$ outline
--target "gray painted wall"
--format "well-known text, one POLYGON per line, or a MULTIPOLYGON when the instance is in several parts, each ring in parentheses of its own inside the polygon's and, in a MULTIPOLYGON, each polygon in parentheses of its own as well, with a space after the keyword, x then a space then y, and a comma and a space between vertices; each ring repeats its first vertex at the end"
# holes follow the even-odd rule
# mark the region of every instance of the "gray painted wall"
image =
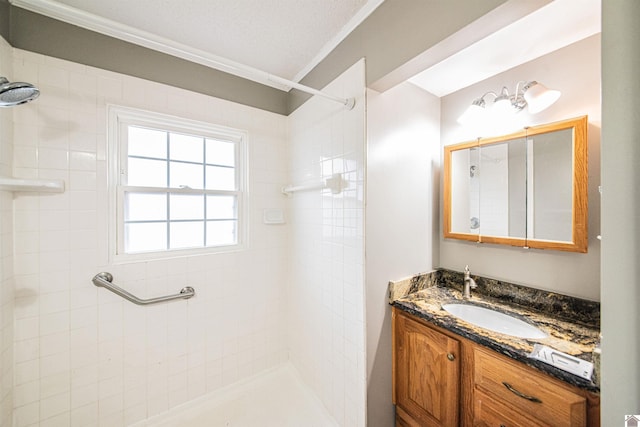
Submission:
POLYGON ((259 108, 264 110, 286 115, 288 94, 283 91, 152 50, 94 32, 16 7, 10 6, 10 34, 7 40, 14 47, 103 69, 146 79, 259 108))
POLYGON ((10 12, 10 8, 9 4, 7 0, 0 0, 0 36, 6 40, 10 39, 9 38, 9 34, 10 12))
POLYGON ((634 95, 640 93, 640 80, 637 73, 640 68, 640 27, 637 22, 640 15, 640 3, 636 0, 607 0, 602 2, 603 29, 602 44, 602 103, 603 107, 602 128, 602 277, 601 281, 602 291, 602 426, 623 425, 624 414, 640 414, 640 184, 640 99, 634 95))
POLYGON ((443 146, 476 139, 478 130, 472 127, 458 125, 457 119, 473 100, 487 91, 496 91, 506 85, 511 92, 518 81, 535 79, 548 86, 562 91, 562 95, 555 105, 542 112, 531 116, 525 109, 493 134, 480 136, 495 136, 520 130, 523 126, 547 123, 584 115, 589 115, 589 246, 587 254, 545 250, 516 248, 504 245, 480 244, 451 239, 440 238, 440 267, 461 271, 467 263, 471 270, 475 274, 596 301, 600 300, 600 242, 596 237, 600 232, 600 200, 598 189, 600 182, 600 129, 601 123, 600 88, 600 36, 596 35, 490 78, 442 98, 441 135, 443 146))
MULTIPOLYGON (((300 82, 306 85, 318 88, 323 87, 362 57, 366 57, 366 81, 368 86, 395 69, 500 5, 508 0, 485 0, 481 1, 459 0, 385 0, 378 8, 300 82)), ((309 97, 297 91, 292 91, 289 108, 292 112, 309 97)))
MULTIPOLYGON (((14 47, 159 82, 282 114, 290 114, 311 96, 295 90, 288 93, 196 64, 71 25, 10 5, 10 12, 1 15, 10 17, 8 37, 3 36, 14 47)), ((361 58, 367 57, 367 83, 374 81, 508 0, 485 0, 481 2, 466 0, 386 0, 325 59, 303 79, 302 83, 317 88, 322 88, 361 58)), ((2 31, 2 18, 0 18, 0 31, 2 31)))

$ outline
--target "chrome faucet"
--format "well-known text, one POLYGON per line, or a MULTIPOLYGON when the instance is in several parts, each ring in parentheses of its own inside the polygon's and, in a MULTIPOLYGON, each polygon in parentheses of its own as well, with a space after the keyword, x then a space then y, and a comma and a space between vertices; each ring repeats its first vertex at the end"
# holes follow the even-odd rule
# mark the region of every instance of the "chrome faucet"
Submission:
POLYGON ((468 267, 468 264, 465 268, 464 273, 463 299, 467 299, 471 298, 470 291, 470 289, 474 289, 478 287, 474 279, 470 277, 469 265, 468 267))

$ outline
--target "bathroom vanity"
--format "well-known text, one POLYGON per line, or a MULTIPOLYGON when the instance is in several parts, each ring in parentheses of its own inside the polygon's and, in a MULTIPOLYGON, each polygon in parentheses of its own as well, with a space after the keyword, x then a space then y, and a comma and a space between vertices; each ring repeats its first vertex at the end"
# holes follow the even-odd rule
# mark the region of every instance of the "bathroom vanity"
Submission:
POLYGON ((409 279, 403 283, 390 283, 390 301, 392 305, 393 337, 393 401, 396 406, 396 426, 571 426, 600 426, 599 387, 592 380, 575 375, 530 357, 535 344, 545 345, 581 359, 590 360, 599 335, 599 304, 477 277, 479 291, 469 301, 461 298, 462 273, 441 270, 409 279), (536 326, 545 333, 544 338, 520 338, 478 327, 443 310, 441 306, 452 302, 484 306, 508 313, 536 326))

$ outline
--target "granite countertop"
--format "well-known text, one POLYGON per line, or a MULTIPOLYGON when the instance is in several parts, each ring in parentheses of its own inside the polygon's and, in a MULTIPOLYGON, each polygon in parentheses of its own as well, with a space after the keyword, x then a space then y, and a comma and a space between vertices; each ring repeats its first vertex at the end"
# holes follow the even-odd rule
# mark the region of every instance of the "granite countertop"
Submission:
MULTIPOLYGON (((462 298, 462 273, 441 270, 402 281, 390 283, 390 304, 402 310, 523 363, 573 385, 592 392, 599 392, 598 384, 554 367, 541 361, 528 357, 536 344, 541 344, 568 354, 591 362, 594 349, 599 342, 599 304, 510 284, 494 283, 489 279, 473 276, 478 284, 478 290, 472 290, 472 298, 467 300, 462 298), (444 310, 441 305, 451 302, 481 306, 505 313, 535 325, 547 334, 546 338, 538 339, 518 338, 479 327, 460 319, 444 310), (497 287, 505 294, 505 287, 509 289, 506 295, 496 295, 497 287)), ((597 379, 599 367, 597 362, 594 368, 597 379)))

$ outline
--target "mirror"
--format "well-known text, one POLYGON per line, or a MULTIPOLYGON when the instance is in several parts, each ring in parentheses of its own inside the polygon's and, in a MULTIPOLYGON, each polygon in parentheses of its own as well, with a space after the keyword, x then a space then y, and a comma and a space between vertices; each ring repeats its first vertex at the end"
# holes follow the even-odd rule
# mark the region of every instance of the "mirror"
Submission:
POLYGON ((526 128, 514 134, 448 146, 444 147, 444 237, 478 242, 504 244, 525 247, 581 252, 587 252, 587 116, 526 128))

